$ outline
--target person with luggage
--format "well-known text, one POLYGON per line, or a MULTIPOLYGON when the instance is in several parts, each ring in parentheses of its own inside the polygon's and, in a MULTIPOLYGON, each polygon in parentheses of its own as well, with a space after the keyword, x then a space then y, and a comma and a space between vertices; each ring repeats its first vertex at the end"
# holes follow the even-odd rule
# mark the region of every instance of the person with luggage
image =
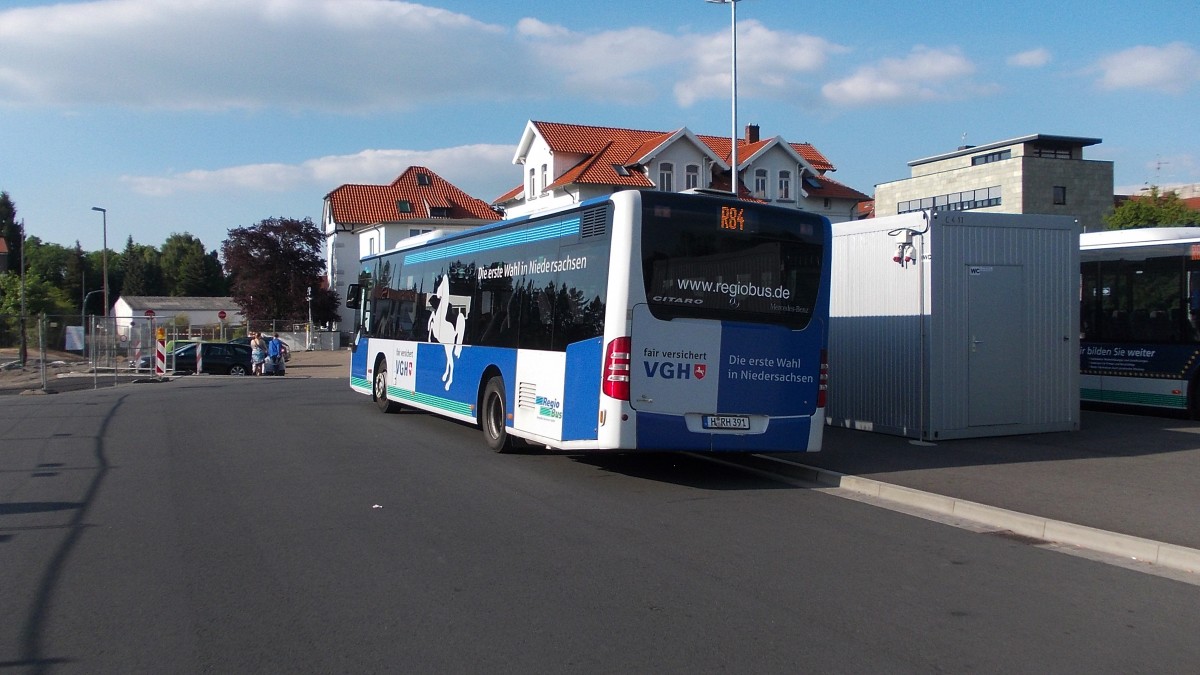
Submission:
POLYGON ((267 359, 269 362, 267 365, 271 375, 283 375, 286 367, 285 360, 286 346, 276 332, 267 343, 267 359))

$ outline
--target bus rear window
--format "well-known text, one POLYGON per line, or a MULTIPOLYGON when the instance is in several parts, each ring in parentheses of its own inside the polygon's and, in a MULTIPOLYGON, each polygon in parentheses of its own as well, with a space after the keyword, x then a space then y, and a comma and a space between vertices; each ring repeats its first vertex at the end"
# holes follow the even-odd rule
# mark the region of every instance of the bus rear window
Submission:
POLYGON ((776 324, 801 329, 809 324, 819 292, 824 248, 824 222, 819 216, 743 202, 733 209, 724 202, 693 195, 643 193, 642 260, 648 304, 652 314, 658 319, 693 318, 776 324))

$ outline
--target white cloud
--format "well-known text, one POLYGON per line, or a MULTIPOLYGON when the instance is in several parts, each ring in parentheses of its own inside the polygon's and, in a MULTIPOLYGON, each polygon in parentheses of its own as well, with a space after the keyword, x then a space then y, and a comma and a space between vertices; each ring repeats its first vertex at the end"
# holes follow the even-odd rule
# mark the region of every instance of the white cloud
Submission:
MULTIPOLYGON (((738 81, 739 95, 767 98, 792 98, 803 85, 800 76, 820 71, 824 68, 830 55, 848 51, 845 47, 814 36, 770 29, 755 19, 739 23, 738 34, 738 81)), ((686 55, 687 73, 674 87, 676 101, 685 108, 703 99, 727 97, 730 87, 730 44, 728 32, 693 37, 686 55)))
POLYGON ((547 90, 559 93, 560 88, 567 90, 567 95, 584 97, 588 99, 636 103, 654 100, 659 95, 655 80, 676 66, 681 58, 680 51, 687 40, 643 27, 636 27, 590 34, 575 33, 565 28, 526 18, 517 25, 524 48, 531 52, 530 63, 538 64, 538 74, 547 90))
POLYGON ((857 106, 883 103, 949 99, 955 97, 965 91, 974 92, 985 91, 989 88, 970 83, 967 78, 976 71, 974 65, 956 49, 932 49, 917 45, 905 58, 885 58, 877 64, 861 67, 848 78, 828 83, 822 87, 822 93, 827 100, 842 106, 857 106))
POLYGON ((391 149, 367 150, 351 155, 334 155, 307 160, 299 164, 270 163, 237 166, 211 170, 198 169, 162 176, 123 176, 121 180, 135 192, 147 196, 164 197, 185 193, 289 192, 294 190, 316 188, 327 191, 346 183, 387 184, 410 166, 425 166, 479 199, 491 200, 511 188, 520 180, 511 165, 516 146, 476 144, 425 151, 391 149), (512 184, 497 181, 497 176, 513 176, 512 184))
POLYGON ((1036 48, 1013 54, 1007 58, 1006 63, 1011 66, 1030 68, 1035 68, 1044 66, 1050 62, 1052 58, 1050 51, 1044 48, 1036 48))
MULTIPOLYGON (((212 111, 275 109, 362 113, 414 109, 430 104, 493 101, 500 97, 560 97, 643 105, 671 97, 684 108, 704 99, 726 97, 729 87, 729 32, 669 33, 641 26, 583 33, 534 18, 522 18, 512 27, 489 24, 460 13, 400 0, 94 0, 0 11, 0 105, 76 107, 101 105, 148 110, 189 110, 212 111)), ((846 49, 823 38, 773 29, 754 19, 738 23, 739 92, 748 97, 788 98, 803 86, 802 76, 822 70, 828 57, 846 49)))
MULTIPOLYGON (((706 34, 672 35, 641 26, 586 35, 529 18, 519 21, 518 30, 535 63, 543 64, 543 75, 553 74, 573 94, 599 100, 616 100, 631 104, 652 102, 662 94, 662 81, 675 81, 673 89, 676 102, 687 108, 702 99, 727 97, 730 86, 730 44, 727 30, 706 34)), ((747 96, 780 97, 791 95, 798 85, 796 76, 823 68, 828 55, 846 50, 821 38, 770 29, 757 20, 739 22, 738 63, 739 91, 747 96)))
POLYGON ((1100 73, 1099 86, 1104 89, 1145 88, 1174 93, 1181 93, 1200 81, 1200 53, 1190 46, 1182 42, 1175 42, 1162 46, 1137 46, 1104 57, 1094 66, 1100 73))
POLYGON ((453 12, 406 2, 381 0, 272 0, 268 2, 221 0, 163 2, 158 0, 100 0, 0 11, 0 103, 23 105, 60 105, 105 104, 143 108, 219 110, 266 107, 347 111, 403 108, 433 101, 489 98, 494 95, 494 83, 511 73, 519 58, 511 48, 508 31, 453 12))

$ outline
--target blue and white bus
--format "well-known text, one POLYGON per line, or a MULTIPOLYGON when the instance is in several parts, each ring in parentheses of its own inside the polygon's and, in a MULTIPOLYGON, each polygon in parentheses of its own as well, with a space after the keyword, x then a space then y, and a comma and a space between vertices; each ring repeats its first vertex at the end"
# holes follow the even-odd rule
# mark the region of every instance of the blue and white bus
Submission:
POLYGON ((429 233, 390 251, 364 258, 358 283, 351 286, 346 305, 358 312, 350 375, 351 389, 370 396, 385 413, 407 406, 480 426, 491 449, 504 452, 516 441, 571 452, 619 450, 738 451, 819 451, 824 420, 831 233, 829 220, 814 214, 710 194, 624 191, 555 211, 504 221, 456 234, 429 233))
POLYGON ((1175 412, 1200 417, 1200 227, 1154 227, 1089 233, 1080 235, 1081 279, 1081 402, 1175 412))

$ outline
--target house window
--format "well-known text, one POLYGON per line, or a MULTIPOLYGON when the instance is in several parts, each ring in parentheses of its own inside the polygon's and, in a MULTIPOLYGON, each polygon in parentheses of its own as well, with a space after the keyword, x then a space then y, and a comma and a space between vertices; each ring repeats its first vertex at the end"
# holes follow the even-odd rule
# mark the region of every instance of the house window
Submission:
POLYGON ((411 204, 409 200, 399 200, 396 202, 397 212, 403 214, 412 212, 412 208, 411 204))
POLYGON ((417 173, 417 181, 418 185, 423 186, 427 186, 431 184, 431 180, 429 175, 425 173, 417 173))
POLYGON ((782 200, 792 200, 790 185, 791 187, 791 171, 784 170, 779 172, 779 182, 777 199, 782 200))
POLYGON ((700 168, 698 165, 690 164, 685 167, 685 189, 695 189, 699 187, 699 174, 700 168))
POLYGON ((754 175, 754 188, 753 193, 755 197, 765 199, 767 196, 768 171, 764 169, 756 169, 754 175))
POLYGON ((1053 186, 1053 205, 1064 205, 1067 203, 1066 198, 1066 186, 1053 186))
POLYGON ((368 254, 374 254, 376 251, 376 241, 373 237, 368 239, 368 254))
POLYGON ((830 198, 824 198, 823 201, 823 207, 827 210, 831 208, 832 203, 830 198))
POLYGON ((548 168, 547 164, 541 164, 541 181, 542 191, 545 192, 548 187, 548 168))
POLYGON ((668 162, 664 162, 659 164, 659 187, 660 191, 673 192, 673 164, 668 162))
POLYGON ((430 207, 430 218, 449 218, 451 214, 451 209, 448 207, 430 207))
POLYGON ((535 180, 536 176, 534 168, 529 168, 529 179, 527 193, 527 199, 531 200, 535 198, 537 193, 535 180))
POLYGON ((413 237, 430 232, 433 228, 410 228, 408 236, 413 237))

